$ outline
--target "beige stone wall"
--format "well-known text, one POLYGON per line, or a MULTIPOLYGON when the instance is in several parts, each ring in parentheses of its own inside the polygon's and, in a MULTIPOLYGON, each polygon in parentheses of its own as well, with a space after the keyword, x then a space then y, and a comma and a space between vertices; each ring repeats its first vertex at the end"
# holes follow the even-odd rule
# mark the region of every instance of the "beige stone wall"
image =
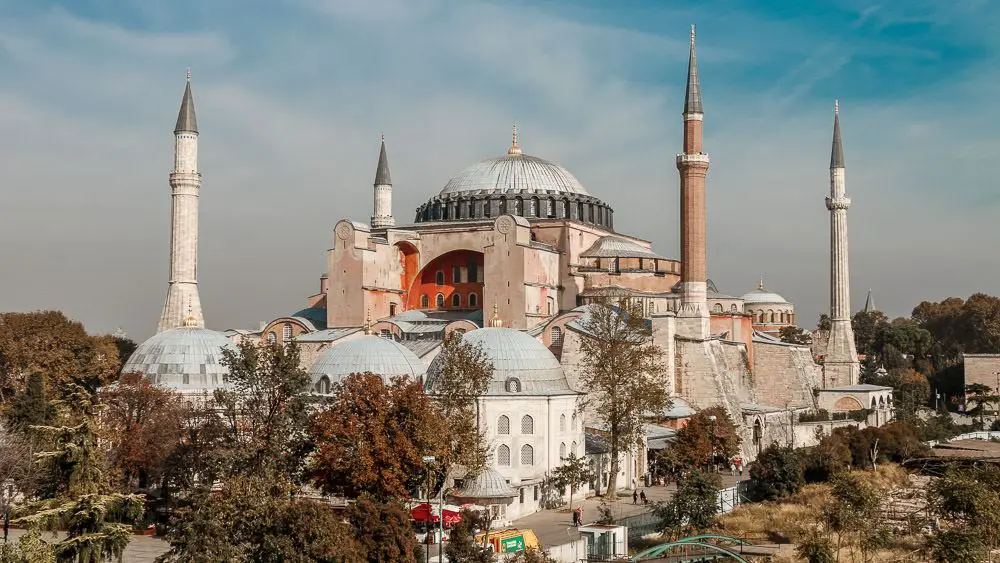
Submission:
POLYGON ((779 406, 789 405, 810 407, 814 406, 813 390, 820 387, 822 379, 822 368, 813 361, 809 347, 766 343, 758 341, 753 343, 754 348, 753 363, 754 382, 758 400, 761 404, 779 406))
POLYGON ((1000 370, 1000 354, 963 354, 964 372, 964 385, 977 384, 985 385, 995 390, 998 388, 998 376, 996 375, 1000 370))

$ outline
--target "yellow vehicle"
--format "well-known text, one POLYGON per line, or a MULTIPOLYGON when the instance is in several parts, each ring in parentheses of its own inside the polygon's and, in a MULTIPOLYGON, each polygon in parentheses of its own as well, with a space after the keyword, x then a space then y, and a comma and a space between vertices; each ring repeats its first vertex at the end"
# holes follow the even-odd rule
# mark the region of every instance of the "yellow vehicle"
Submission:
POLYGON ((511 553, 523 551, 527 548, 539 549, 539 544, 537 538, 531 529, 509 529, 500 531, 492 531, 487 534, 483 533, 476 536, 476 542, 482 544, 484 539, 488 537, 488 543, 492 548, 494 553, 511 553))

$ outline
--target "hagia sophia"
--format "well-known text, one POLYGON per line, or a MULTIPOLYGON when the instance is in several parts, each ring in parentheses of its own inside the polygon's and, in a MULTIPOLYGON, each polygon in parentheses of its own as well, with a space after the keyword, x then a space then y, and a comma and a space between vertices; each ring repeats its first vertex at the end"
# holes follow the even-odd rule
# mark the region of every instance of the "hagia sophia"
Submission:
MULTIPOLYGON (((157 334, 140 345, 123 370, 144 372, 153 382, 191 394, 204 394, 226 385, 220 350, 242 341, 298 344, 315 393, 329 393, 336 383, 351 373, 370 371, 388 377, 403 374, 422 381, 433 395, 434 362, 446 334, 456 331, 480 346, 494 364, 494 379, 482 402, 484 431, 490 441, 492 468, 464 482, 452 495, 499 507, 506 520, 538 509, 538 486, 568 453, 598 457, 601 430, 577 404, 586 391, 581 384, 581 341, 587 337, 588 308, 597 301, 627 298, 640 305, 663 352, 673 404, 665 413, 650 413, 649 444, 667 439, 696 411, 721 404, 741 430, 743 457, 749 460, 772 441, 802 445, 814 439, 815 427, 795 424, 796 413, 825 409, 831 412, 870 410, 869 424, 882 424, 891 417, 891 388, 858 384, 859 369, 850 322, 845 179, 838 107, 835 114, 827 206, 831 216, 831 329, 824 354, 815 357, 808 346, 787 343, 778 338, 781 327, 797 325, 794 305, 761 283, 739 297, 722 292, 706 274, 706 189, 710 161, 701 137, 704 113, 692 27, 686 93, 682 112, 683 144, 675 162, 680 176, 680 259, 626 232, 627 226, 615 223, 611 189, 584 185, 560 164, 524 152, 516 125, 505 153, 462 169, 412 213, 392 208, 393 187, 385 138, 380 146, 373 185, 373 209, 368 222, 345 218, 333 225, 326 273, 298 311, 251 329, 206 330, 197 288, 197 228, 201 177, 197 163, 198 130, 189 75, 175 129, 169 286, 157 334)), ((617 478, 625 486, 646 472, 645 452, 635 452, 617 478)), ((678 197, 664 188, 663 197, 678 197)))

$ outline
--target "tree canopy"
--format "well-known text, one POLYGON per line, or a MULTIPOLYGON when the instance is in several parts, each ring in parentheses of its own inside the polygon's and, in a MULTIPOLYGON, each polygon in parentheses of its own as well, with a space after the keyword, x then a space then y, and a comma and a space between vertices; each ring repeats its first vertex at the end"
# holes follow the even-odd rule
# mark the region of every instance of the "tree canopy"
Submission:
POLYGON ((704 468, 720 461, 728 464, 728 460, 738 454, 741 440, 736 426, 729 417, 725 407, 716 406, 698 412, 689 418, 685 427, 678 431, 672 446, 676 458, 684 466, 704 468))

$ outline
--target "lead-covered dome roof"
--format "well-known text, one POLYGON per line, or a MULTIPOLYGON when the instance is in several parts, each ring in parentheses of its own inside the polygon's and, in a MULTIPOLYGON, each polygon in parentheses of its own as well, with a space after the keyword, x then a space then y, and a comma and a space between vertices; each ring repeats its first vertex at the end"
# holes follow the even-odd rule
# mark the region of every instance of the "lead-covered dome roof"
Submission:
POLYGON ((351 374, 369 372, 382 376, 384 381, 396 376, 407 376, 414 380, 422 379, 426 371, 426 365, 407 347, 393 340, 374 335, 365 335, 336 345, 323 353, 312 366, 310 372, 314 385, 324 376, 328 377, 331 385, 338 383, 351 374))
POLYGON ((181 327, 160 332, 140 344, 122 367, 122 373, 138 372, 147 377, 152 383, 186 393, 209 393, 218 388, 228 387, 225 378, 229 371, 222 363, 222 349, 235 349, 235 345, 220 332, 197 327, 181 327))
POLYGON ((449 180, 439 195, 446 196, 453 194, 470 194, 503 193, 510 191, 524 191, 532 193, 545 194, 552 192, 589 195, 581 183, 567 170, 559 165, 541 158, 523 154, 519 152, 482 161, 465 169, 449 180))
POLYGON ((763 279, 761 279, 757 289, 743 295, 742 298, 745 304, 791 304, 785 298, 778 294, 765 289, 763 279))
MULTIPOLYGON (((561 365, 552 353, 537 339, 519 330, 501 327, 489 327, 469 331, 462 336, 464 342, 480 347, 493 365, 493 377, 486 392, 486 396, 523 396, 528 395, 543 396, 576 394, 569 386, 561 365)), ((439 354, 428 368, 427 387, 429 392, 433 394, 435 377, 443 357, 439 354)))

